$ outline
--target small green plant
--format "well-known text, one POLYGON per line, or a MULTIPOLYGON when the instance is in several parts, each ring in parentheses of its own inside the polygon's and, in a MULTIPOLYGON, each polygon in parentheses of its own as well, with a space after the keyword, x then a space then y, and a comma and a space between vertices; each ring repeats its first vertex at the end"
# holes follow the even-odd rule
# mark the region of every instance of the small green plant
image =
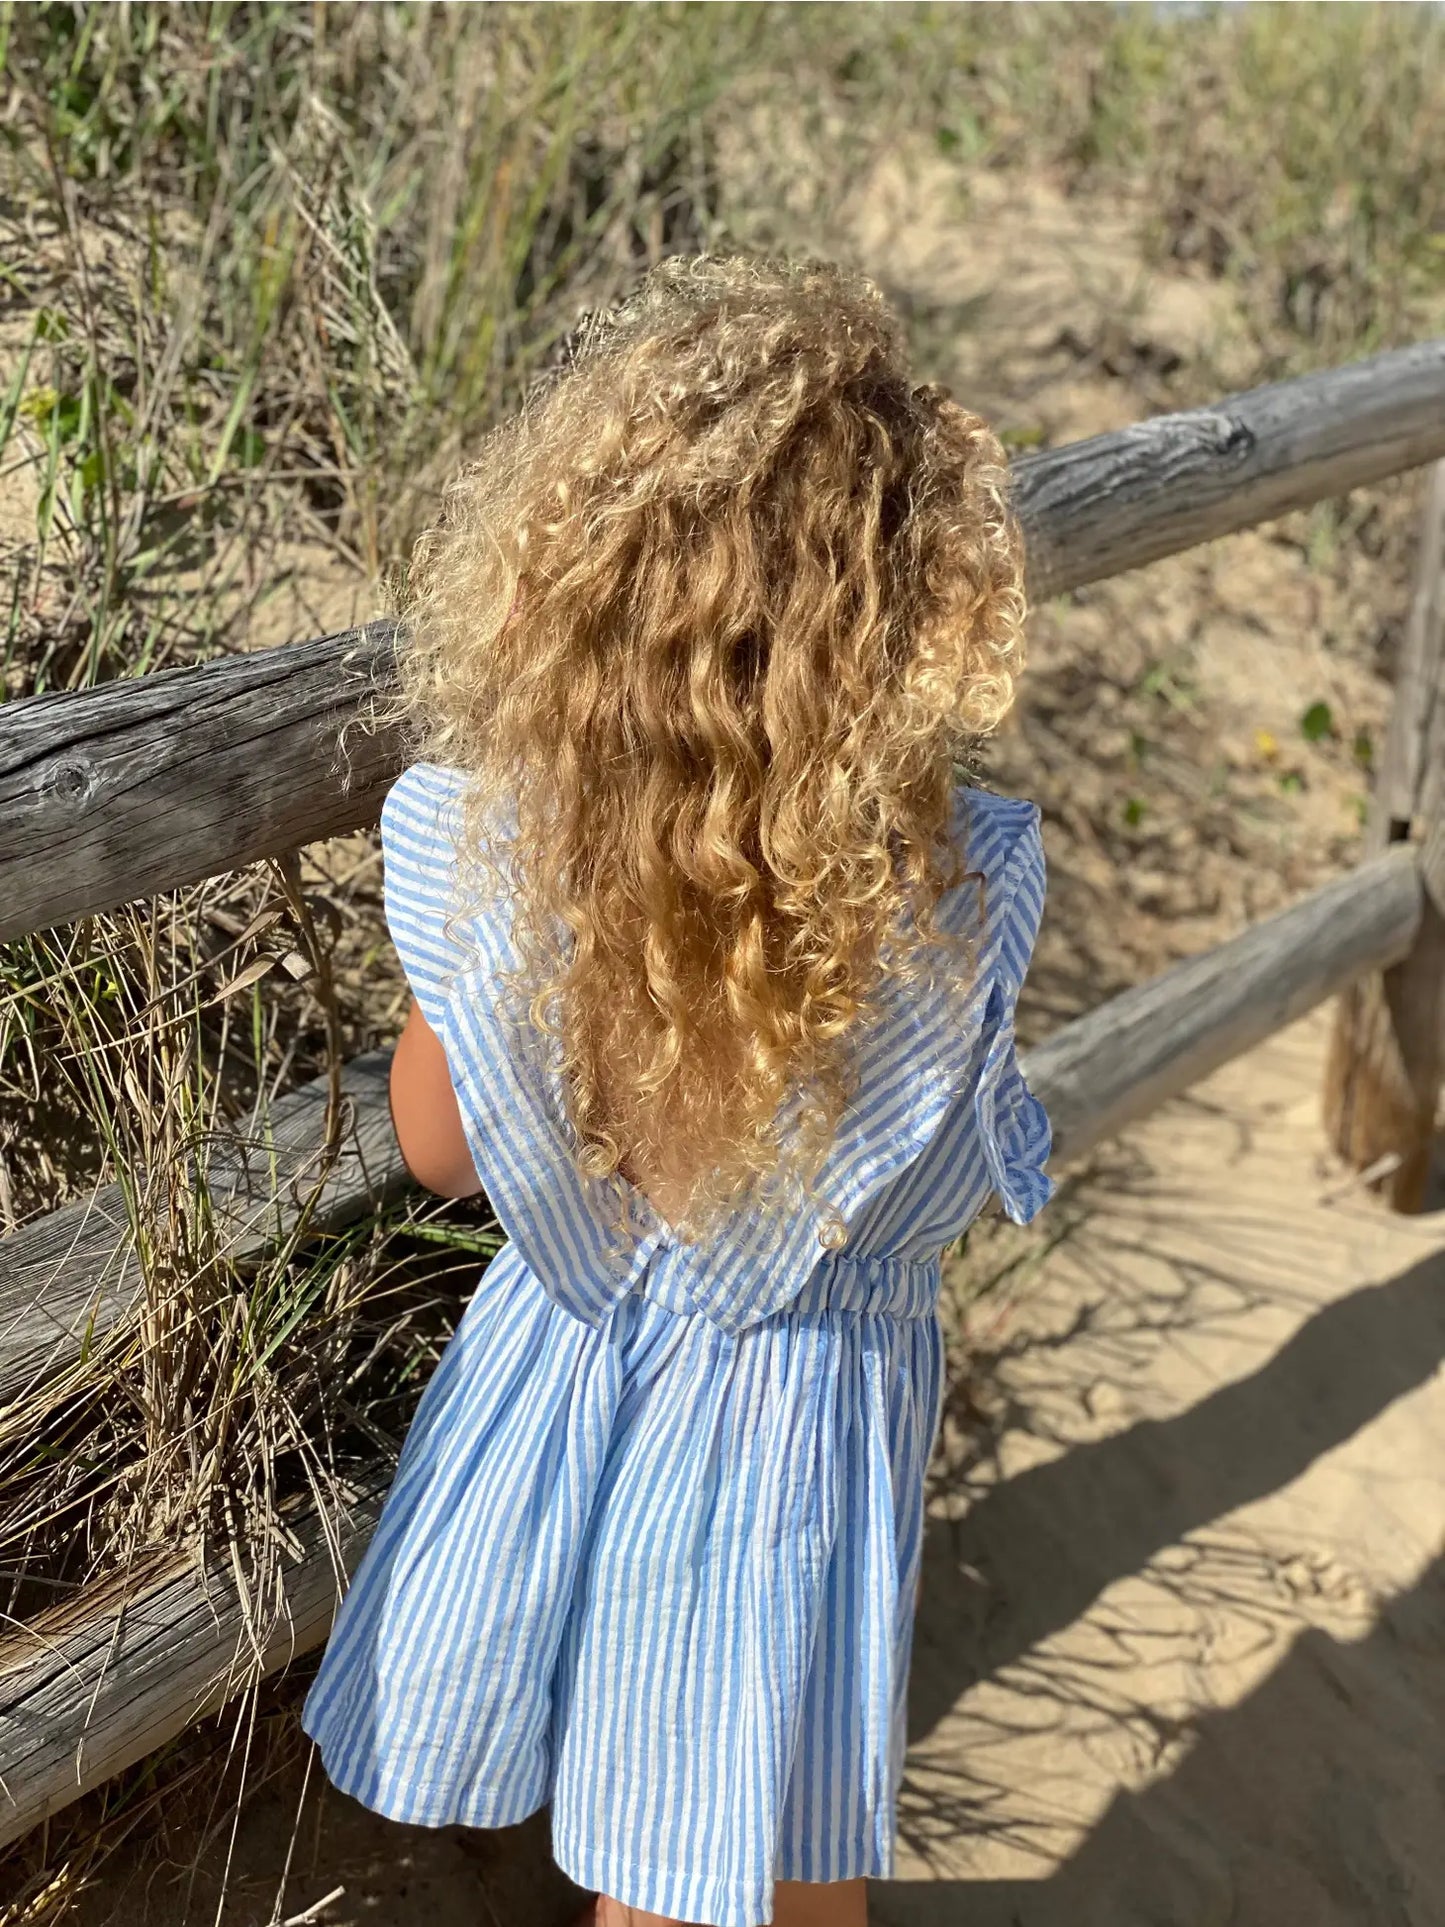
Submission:
POLYGON ((1326 572, 1334 567, 1338 557, 1339 543, 1338 513, 1334 503, 1316 503, 1310 511, 1306 547, 1306 563, 1313 571, 1326 572))
POLYGON ((1330 706, 1321 699, 1308 706, 1301 716, 1299 725, 1301 734, 1306 741, 1313 744, 1330 739, 1336 735, 1336 725, 1330 706))
POLYGON ((949 122, 940 123, 935 130, 935 143, 940 154, 966 162, 976 160, 987 148, 988 138, 979 120, 965 107, 960 107, 949 122))
POLYGON ((1159 698, 1175 711, 1184 712, 1193 708, 1197 700, 1197 686, 1188 673, 1175 663, 1160 661, 1151 666, 1142 678, 1139 686, 1143 694, 1159 698))

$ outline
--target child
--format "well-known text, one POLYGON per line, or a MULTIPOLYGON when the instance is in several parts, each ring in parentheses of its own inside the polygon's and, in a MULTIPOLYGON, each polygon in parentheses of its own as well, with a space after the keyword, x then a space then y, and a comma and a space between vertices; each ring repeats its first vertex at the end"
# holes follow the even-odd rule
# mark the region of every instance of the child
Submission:
POLYGON ((866 1878, 890 1873, 927 1465, 941 1410, 940 1258, 992 1194, 1022 1223, 1049 1197, 1047 1120, 1015 1063, 1013 1012, 1043 903, 1038 811, 970 785, 957 766, 1011 703, 1023 621, 1022 560, 1000 444, 940 387, 910 384, 897 319, 872 281, 835 265, 735 255, 666 259, 493 434, 416 558, 401 686, 419 757, 390 791, 382 817, 387 920, 415 997, 392 1066, 392 1115, 411 1173, 443 1196, 484 1192, 507 1234, 421 1399, 380 1524, 343 1603, 303 1717, 334 1783, 377 1811, 420 1825, 508 1826, 550 1802, 555 1858, 596 1899, 587 1920, 859 1927, 866 1878))

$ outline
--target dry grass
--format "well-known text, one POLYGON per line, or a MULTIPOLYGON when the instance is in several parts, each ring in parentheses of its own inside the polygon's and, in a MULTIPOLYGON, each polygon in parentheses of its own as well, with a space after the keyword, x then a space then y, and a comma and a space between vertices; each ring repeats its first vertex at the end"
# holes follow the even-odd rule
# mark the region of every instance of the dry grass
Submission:
MULTIPOLYGON (((1081 195, 1110 180, 1150 183, 1149 251, 1235 285, 1262 380, 1417 336, 1437 324, 1445 291, 1445 182, 1435 129, 1445 123, 1445 26, 1434 9, 1264 7, 1201 13, 1068 7, 298 6, 4 7, 0 141, 0 567, 4 610, 3 697, 81 686, 311 633, 343 597, 358 616, 376 612, 460 449, 520 395, 583 308, 605 302, 660 253, 728 243, 811 246, 877 153, 922 127, 964 167, 1045 169, 1081 195), (744 108, 803 138, 817 165, 801 172, 763 148, 746 196, 719 175, 718 134, 744 108)), ((257 1597, 267 1596, 276 1504, 401 1435, 412 1401, 494 1232, 466 1212, 411 1209, 239 1268, 206 1208, 206 1149, 220 1130, 260 1131, 271 1096, 394 1034, 404 991, 384 939, 374 838, 358 838, 0 949, 0 1229, 10 1229, 105 1180, 124 1184, 145 1286, 140 1310, 0 1436, 0 1592, 15 1619, 191 1537, 243 1546, 257 1597)), ((154 1760, 10 1860, 25 1883, 5 1922, 57 1919, 116 1831, 148 1826, 169 1766, 154 1760)), ((188 1742, 169 1752, 178 1785, 192 1769, 188 1742)))

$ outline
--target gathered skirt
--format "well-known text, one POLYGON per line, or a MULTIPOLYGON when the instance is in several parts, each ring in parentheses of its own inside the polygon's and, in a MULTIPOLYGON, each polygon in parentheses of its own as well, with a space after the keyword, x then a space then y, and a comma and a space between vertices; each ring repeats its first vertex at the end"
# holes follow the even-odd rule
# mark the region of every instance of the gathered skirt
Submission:
POLYGON ((415 1825, 509 1826, 550 1802, 554 1857, 574 1880, 633 1906, 716 1927, 757 1927, 771 1918, 774 1880, 824 1881, 891 1874, 927 1464, 937 1427, 943 1381, 938 1262, 827 1255, 803 1295, 785 1311, 731 1335, 673 1298, 660 1268, 595 1328, 559 1307, 510 1245, 488 1268, 418 1405, 378 1527, 344 1598, 302 1717, 333 1784, 374 1810, 415 1825))

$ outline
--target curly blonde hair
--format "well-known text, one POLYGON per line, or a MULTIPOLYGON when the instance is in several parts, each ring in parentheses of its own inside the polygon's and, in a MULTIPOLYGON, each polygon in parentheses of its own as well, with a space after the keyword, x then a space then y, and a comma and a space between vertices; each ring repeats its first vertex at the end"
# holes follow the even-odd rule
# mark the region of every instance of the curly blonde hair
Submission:
POLYGON ((734 254, 666 257, 613 310, 593 315, 451 487, 439 523, 418 543, 405 599, 399 700, 418 756, 463 772, 464 859, 509 884, 527 1018, 551 1043, 575 1159, 584 1176, 684 1188, 672 1228, 700 1238, 719 1212, 798 1183, 808 1197, 856 1084, 852 1047, 890 980, 912 980, 934 964, 966 983, 974 949, 936 928, 935 906, 961 880, 962 856, 950 833, 958 768, 1009 708, 1022 653, 1023 559, 1000 442, 942 387, 910 381, 897 316, 872 280, 831 262, 734 254), (791 1139, 780 1124, 790 1092, 800 1105, 791 1139))

